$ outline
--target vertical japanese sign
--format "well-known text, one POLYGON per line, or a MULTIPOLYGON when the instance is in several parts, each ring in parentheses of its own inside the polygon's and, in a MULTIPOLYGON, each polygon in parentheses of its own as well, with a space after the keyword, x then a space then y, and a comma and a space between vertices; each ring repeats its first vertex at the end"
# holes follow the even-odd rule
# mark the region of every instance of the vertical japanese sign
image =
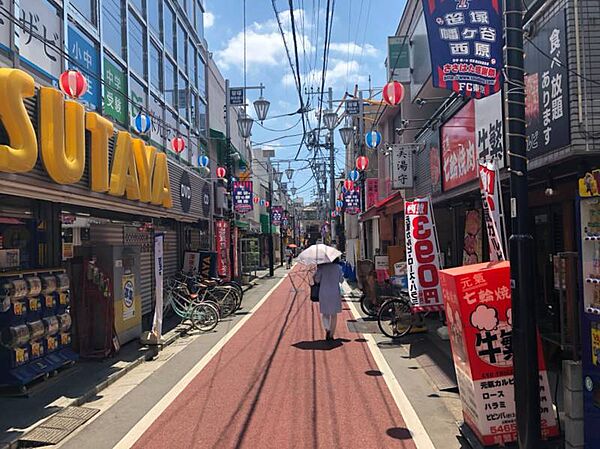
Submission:
POLYGON ((498 168, 503 168, 505 165, 505 161, 503 143, 503 124, 502 101, 502 91, 487 97, 475 100, 475 119, 476 149, 478 157, 480 161, 496 161, 498 168))
POLYGON ((463 265, 468 265, 482 262, 482 222, 481 211, 475 209, 471 210, 467 210, 465 217, 465 228, 463 246, 463 265))
POLYGON ((160 234, 156 233, 154 237, 154 255, 155 277, 155 306, 152 329, 153 334, 160 340, 162 333, 163 309, 163 298, 164 254, 163 250, 164 242, 164 234, 160 234))
POLYGON ((376 204, 378 200, 379 196, 379 178, 367 178, 366 181, 366 209, 368 209, 376 204))
POLYGON ((502 13, 500 0, 423 0, 423 7, 427 28, 432 68, 433 86, 448 89, 468 97, 481 98, 500 91, 503 65, 502 54, 502 13))
MULTIPOLYGON (((15 26, 15 39, 21 58, 36 69, 44 73, 53 80, 57 80, 61 73, 62 25, 62 20, 56 7, 46 0, 29 0, 20 4, 19 24, 15 26)), ((6 17, 2 15, 1 20, 7 21, 6 17)))
POLYGON ((390 161, 391 163, 391 167, 392 189, 399 189, 412 188, 414 183, 413 160, 413 154, 416 150, 417 146, 413 144, 393 144, 390 161))
POLYGON ((235 181, 233 184, 233 205, 235 212, 242 214, 248 213, 253 210, 253 181, 235 181))
POLYGON ((273 226, 279 226, 281 223, 283 216, 283 207, 281 206, 272 206, 271 210, 272 216, 271 222, 273 226))
POLYGON ((477 154, 475 144, 475 133, 474 102, 470 101, 456 114, 442 126, 441 137, 442 142, 443 189, 446 191, 470 181, 476 179, 478 175, 478 169, 477 154))
POLYGON ((388 36, 388 55, 387 60, 388 76, 388 80, 393 81, 397 81, 401 83, 408 83, 411 81, 410 60, 410 39, 406 36, 388 36))
POLYGON ((68 41, 69 55, 71 59, 69 66, 76 69, 81 70, 86 77, 88 84, 88 88, 87 92, 81 99, 92 109, 97 110, 100 104, 101 84, 99 80, 100 76, 100 66, 97 45, 81 33, 73 26, 69 26, 68 31, 68 41))
POLYGON ((410 202, 405 202, 405 226, 407 270, 410 302, 414 311, 436 311, 443 310, 442 296, 439 280, 440 265, 439 260, 439 249, 430 198, 417 199, 410 202))
POLYGON ((441 157, 440 154, 440 145, 439 132, 435 130, 429 137, 426 142, 426 151, 429 151, 431 186, 431 192, 433 195, 441 193, 442 189, 441 157))
MULTIPOLYGON (((440 276, 454 363, 461 399, 465 423, 470 427, 484 446, 501 445, 515 441, 517 433, 515 418, 513 363, 511 294, 510 285, 510 266, 507 261, 494 264, 479 264, 440 271, 440 276)), ((540 346, 538 350, 540 377, 540 395, 542 434, 545 438, 558 435, 558 428, 552 405, 552 400, 542 351, 540 346)))
POLYGON ((230 226, 228 221, 224 220, 217 220, 215 223, 215 232, 217 259, 217 275, 228 279, 230 276, 230 258, 229 254, 230 240, 230 226))
POLYGON ((355 215, 361 212, 360 203, 360 188, 356 187, 344 193, 344 208, 346 213, 351 215, 355 215))
POLYGON ((238 258, 239 253, 238 249, 239 235, 239 227, 234 227, 232 236, 233 240, 233 275, 234 279, 238 279, 240 277, 239 256, 238 258))
POLYGON ((502 207, 501 188, 498 171, 493 163, 480 163, 479 167, 480 189, 481 193, 484 217, 484 221, 487 232, 489 245, 490 261, 501 261, 506 260, 505 247, 506 249, 506 234, 504 224, 504 219, 502 207))
POLYGON ((103 78, 105 85, 103 100, 103 113, 118 123, 125 125, 127 121, 127 117, 128 105, 126 97, 127 86, 126 77, 126 71, 117 65, 110 59, 104 56, 104 76, 103 78))
POLYGON ((565 14, 562 10, 556 14, 531 38, 532 42, 525 42, 524 47, 527 57, 525 61, 525 90, 527 98, 526 105, 527 149, 529 159, 566 146, 570 143, 570 125, 567 58, 567 42, 565 14))

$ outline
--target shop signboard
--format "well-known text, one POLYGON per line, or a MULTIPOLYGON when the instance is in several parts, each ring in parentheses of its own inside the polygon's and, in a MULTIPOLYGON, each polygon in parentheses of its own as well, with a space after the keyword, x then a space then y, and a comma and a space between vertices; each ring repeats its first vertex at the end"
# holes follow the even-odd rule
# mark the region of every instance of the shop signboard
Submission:
POLYGON ((530 40, 524 43, 524 48, 527 55, 525 59, 525 91, 527 99, 525 106, 527 144, 528 158, 536 157, 566 146, 570 143, 570 128, 568 72, 567 64, 568 56, 565 11, 561 9, 540 28, 530 40))
MULTIPOLYGON (((61 74, 62 24, 62 19, 56 7, 47 0, 29 0, 20 3, 19 24, 15 26, 15 42, 22 60, 55 82, 61 74)), ((1 20, 7 20, 5 15, 1 20)))
POLYGON ((474 113, 474 102, 470 100, 462 109, 443 125, 441 129, 443 190, 446 191, 478 178, 478 168, 476 148, 475 144, 474 113))
POLYGON ((187 171, 183 170, 181 174, 179 183, 180 201, 182 211, 186 213, 190 210, 192 202, 192 189, 190 179, 187 171))
MULTIPOLYGON (((456 374, 462 405, 464 420, 484 446, 503 445, 516 441, 517 431, 515 416, 511 295, 510 282, 510 266, 508 262, 469 265, 441 271, 440 276, 456 374)), ((540 379, 540 406, 543 438, 556 437, 559 433, 553 406, 541 344, 538 337, 538 360, 540 379)))
POLYGON ((184 265, 182 271, 186 273, 199 273, 201 256, 199 252, 187 251, 184 254, 184 265))
POLYGON ((413 155, 417 147, 415 144, 393 144, 391 152, 391 167, 392 189, 401 189, 412 188, 414 184, 413 155))
POLYGON ((233 206, 236 213, 245 214, 253 210, 253 181, 235 181, 233 184, 233 206))
POLYGON ((345 100, 345 110, 348 115, 358 115, 360 112, 360 101, 355 99, 345 100))
POLYGON ((216 220, 215 225, 216 248, 217 256, 217 272, 218 276, 229 279, 230 275, 230 250, 229 252, 230 244, 230 226, 228 220, 216 220))
POLYGON ((406 255, 409 295, 413 311, 438 311, 443 310, 443 306, 439 276, 440 265, 439 258, 439 248, 430 197, 405 202, 405 221, 406 255))
POLYGON ((506 234, 504 225, 504 221, 501 192, 501 188, 498 171, 493 163, 479 163, 479 169, 480 189, 481 193, 485 227, 487 232, 490 257, 490 261, 499 261, 506 260, 505 252, 506 244, 506 234))
POLYGON ((154 236, 154 246, 155 288, 155 308, 153 320, 152 331, 159 342, 162 334, 163 308, 163 298, 164 254, 164 233, 156 233, 154 236))
POLYGON ((103 113, 117 122, 123 125, 127 123, 128 107, 128 103, 125 95, 127 88, 126 71, 115 63, 109 58, 104 56, 104 84, 105 86, 103 100, 103 113))
POLYGON ((411 81, 410 52, 410 41, 407 36, 388 36, 388 54, 387 58, 388 80, 403 83, 408 83, 411 81))
POLYGON ((135 274, 127 274, 122 276, 122 299, 123 307, 122 305, 123 321, 125 321, 135 317, 136 313, 135 306, 135 298, 136 294, 135 283, 135 274))
POLYGON ((379 197, 379 178, 367 178, 366 181, 366 208, 367 210, 375 205, 379 197))
POLYGON ((272 206, 271 214, 272 214, 271 224, 274 226, 279 226, 281 223, 283 216, 283 207, 281 206, 272 206))
POLYGON ((10 16, 10 0, 0 0, 0 48, 8 52, 10 51, 10 44, 11 24, 9 20, 6 18, 10 16))
POLYGON ((442 176, 441 167, 440 146, 439 131, 435 131, 430 134, 425 144, 426 146, 426 151, 429 151, 430 159, 431 193, 434 195, 441 193, 442 189, 442 176))
POLYGON ((202 209, 204 217, 208 218, 210 214, 210 199, 211 197, 210 186, 208 182, 204 182, 204 184, 202 190, 202 209))
POLYGON ((502 102, 502 91, 487 97, 475 100, 475 127, 476 149, 479 160, 488 162, 495 161, 499 169, 505 167, 505 160, 503 144, 503 125, 502 102))
POLYGON ((459 0, 455 1, 435 0, 423 0, 423 7, 427 28, 432 70, 432 82, 434 87, 450 89, 466 97, 480 98, 499 92, 502 86, 503 46, 502 11, 500 1, 478 0, 459 0))
MULTIPOLYGON (((42 87, 38 89, 39 106, 36 127, 27 113, 24 103, 24 92, 35 92, 35 82, 31 76, 18 69, 5 69, 0 75, 0 98, 7 99, 0 106, 9 107, 12 121, 1 120, 9 135, 20 129, 27 137, 18 149, 8 146, 4 156, 0 161, 0 172, 21 174, 33 171, 39 158, 51 181, 64 186, 78 185, 97 193, 167 208, 173 208, 167 156, 124 131, 114 132, 113 124, 96 113, 87 111, 75 102, 70 104, 71 108, 68 115, 68 125, 76 129, 87 129, 86 135, 78 133, 72 147, 78 149, 66 158, 62 147, 48 143, 65 141, 65 125, 56 123, 55 110, 67 109, 62 92, 50 87, 42 87), (114 141, 111 165, 108 158, 110 139, 114 141), (83 175, 87 168, 90 180, 83 182, 83 175)), ((0 111, 0 118, 7 113, 0 111)))
POLYGON ((361 210, 360 205, 360 189, 356 187, 344 193, 344 209, 347 214, 354 215, 358 214, 361 210))
POLYGON ((86 77, 88 84, 87 93, 80 99, 89 106, 90 109, 97 110, 100 104, 101 83, 100 82, 100 64, 97 44, 93 43, 89 38, 73 26, 68 26, 68 46, 70 59, 69 64, 70 67, 81 71, 86 77))
POLYGON ((386 255, 375 255, 374 260, 375 270, 378 282, 383 282, 389 278, 389 257, 386 255))
POLYGON ((481 211, 477 209, 467 210, 465 217, 465 226, 463 248, 463 265, 468 265, 482 262, 482 222, 481 211))

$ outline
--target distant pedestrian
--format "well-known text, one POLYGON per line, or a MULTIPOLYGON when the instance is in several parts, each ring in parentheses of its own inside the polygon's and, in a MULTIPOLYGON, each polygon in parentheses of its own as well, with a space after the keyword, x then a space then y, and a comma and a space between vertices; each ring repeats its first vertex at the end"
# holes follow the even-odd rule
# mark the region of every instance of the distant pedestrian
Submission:
POLYGON ((323 326, 326 332, 326 340, 332 340, 335 330, 337 322, 337 314, 341 312, 341 297, 340 284, 343 280, 343 274, 338 258, 334 262, 318 265, 314 278, 314 283, 320 283, 319 292, 319 303, 323 326))
POLYGON ((292 249, 288 247, 287 249, 286 247, 285 257, 286 255, 286 268, 289 269, 290 269, 292 265, 293 253, 292 249))

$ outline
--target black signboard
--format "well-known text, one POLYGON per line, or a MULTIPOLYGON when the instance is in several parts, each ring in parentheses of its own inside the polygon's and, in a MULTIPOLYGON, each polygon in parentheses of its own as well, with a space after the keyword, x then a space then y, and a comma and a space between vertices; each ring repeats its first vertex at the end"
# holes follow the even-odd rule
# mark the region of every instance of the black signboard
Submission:
POLYGON ((352 115, 358 115, 360 112, 360 104, 359 100, 346 100, 345 105, 345 110, 347 114, 352 115))
POLYGON ((180 199, 182 211, 186 213, 189 212, 191 206, 192 198, 192 191, 190 179, 188 173, 184 170, 181 175, 180 182, 180 199))
POLYGON ((204 183, 204 185, 202 191, 202 208, 203 214, 205 217, 209 217, 210 211, 210 188, 208 183, 204 183))
POLYGON ((524 44, 526 56, 525 61, 525 72, 527 143, 528 157, 532 158, 569 145, 570 141, 570 126, 567 57, 567 46, 566 23, 564 10, 556 14, 542 27, 536 33, 529 43, 526 39, 524 44))
POLYGON ((240 106, 244 104, 244 89, 242 88, 230 88, 229 91, 229 102, 231 106, 240 106))

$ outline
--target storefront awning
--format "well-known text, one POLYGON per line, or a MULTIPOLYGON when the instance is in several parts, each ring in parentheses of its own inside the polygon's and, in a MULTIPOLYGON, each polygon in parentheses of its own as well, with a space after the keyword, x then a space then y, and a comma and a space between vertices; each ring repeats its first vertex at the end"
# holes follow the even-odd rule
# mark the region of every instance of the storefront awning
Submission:
POLYGON ((402 211, 404 202, 400 191, 397 192, 378 202, 362 214, 359 217, 359 221, 366 221, 371 219, 379 215, 384 214, 392 214, 397 213, 402 211))
POLYGON ((234 225, 239 228, 242 229, 249 229, 250 226, 248 222, 237 220, 235 220, 234 225))

